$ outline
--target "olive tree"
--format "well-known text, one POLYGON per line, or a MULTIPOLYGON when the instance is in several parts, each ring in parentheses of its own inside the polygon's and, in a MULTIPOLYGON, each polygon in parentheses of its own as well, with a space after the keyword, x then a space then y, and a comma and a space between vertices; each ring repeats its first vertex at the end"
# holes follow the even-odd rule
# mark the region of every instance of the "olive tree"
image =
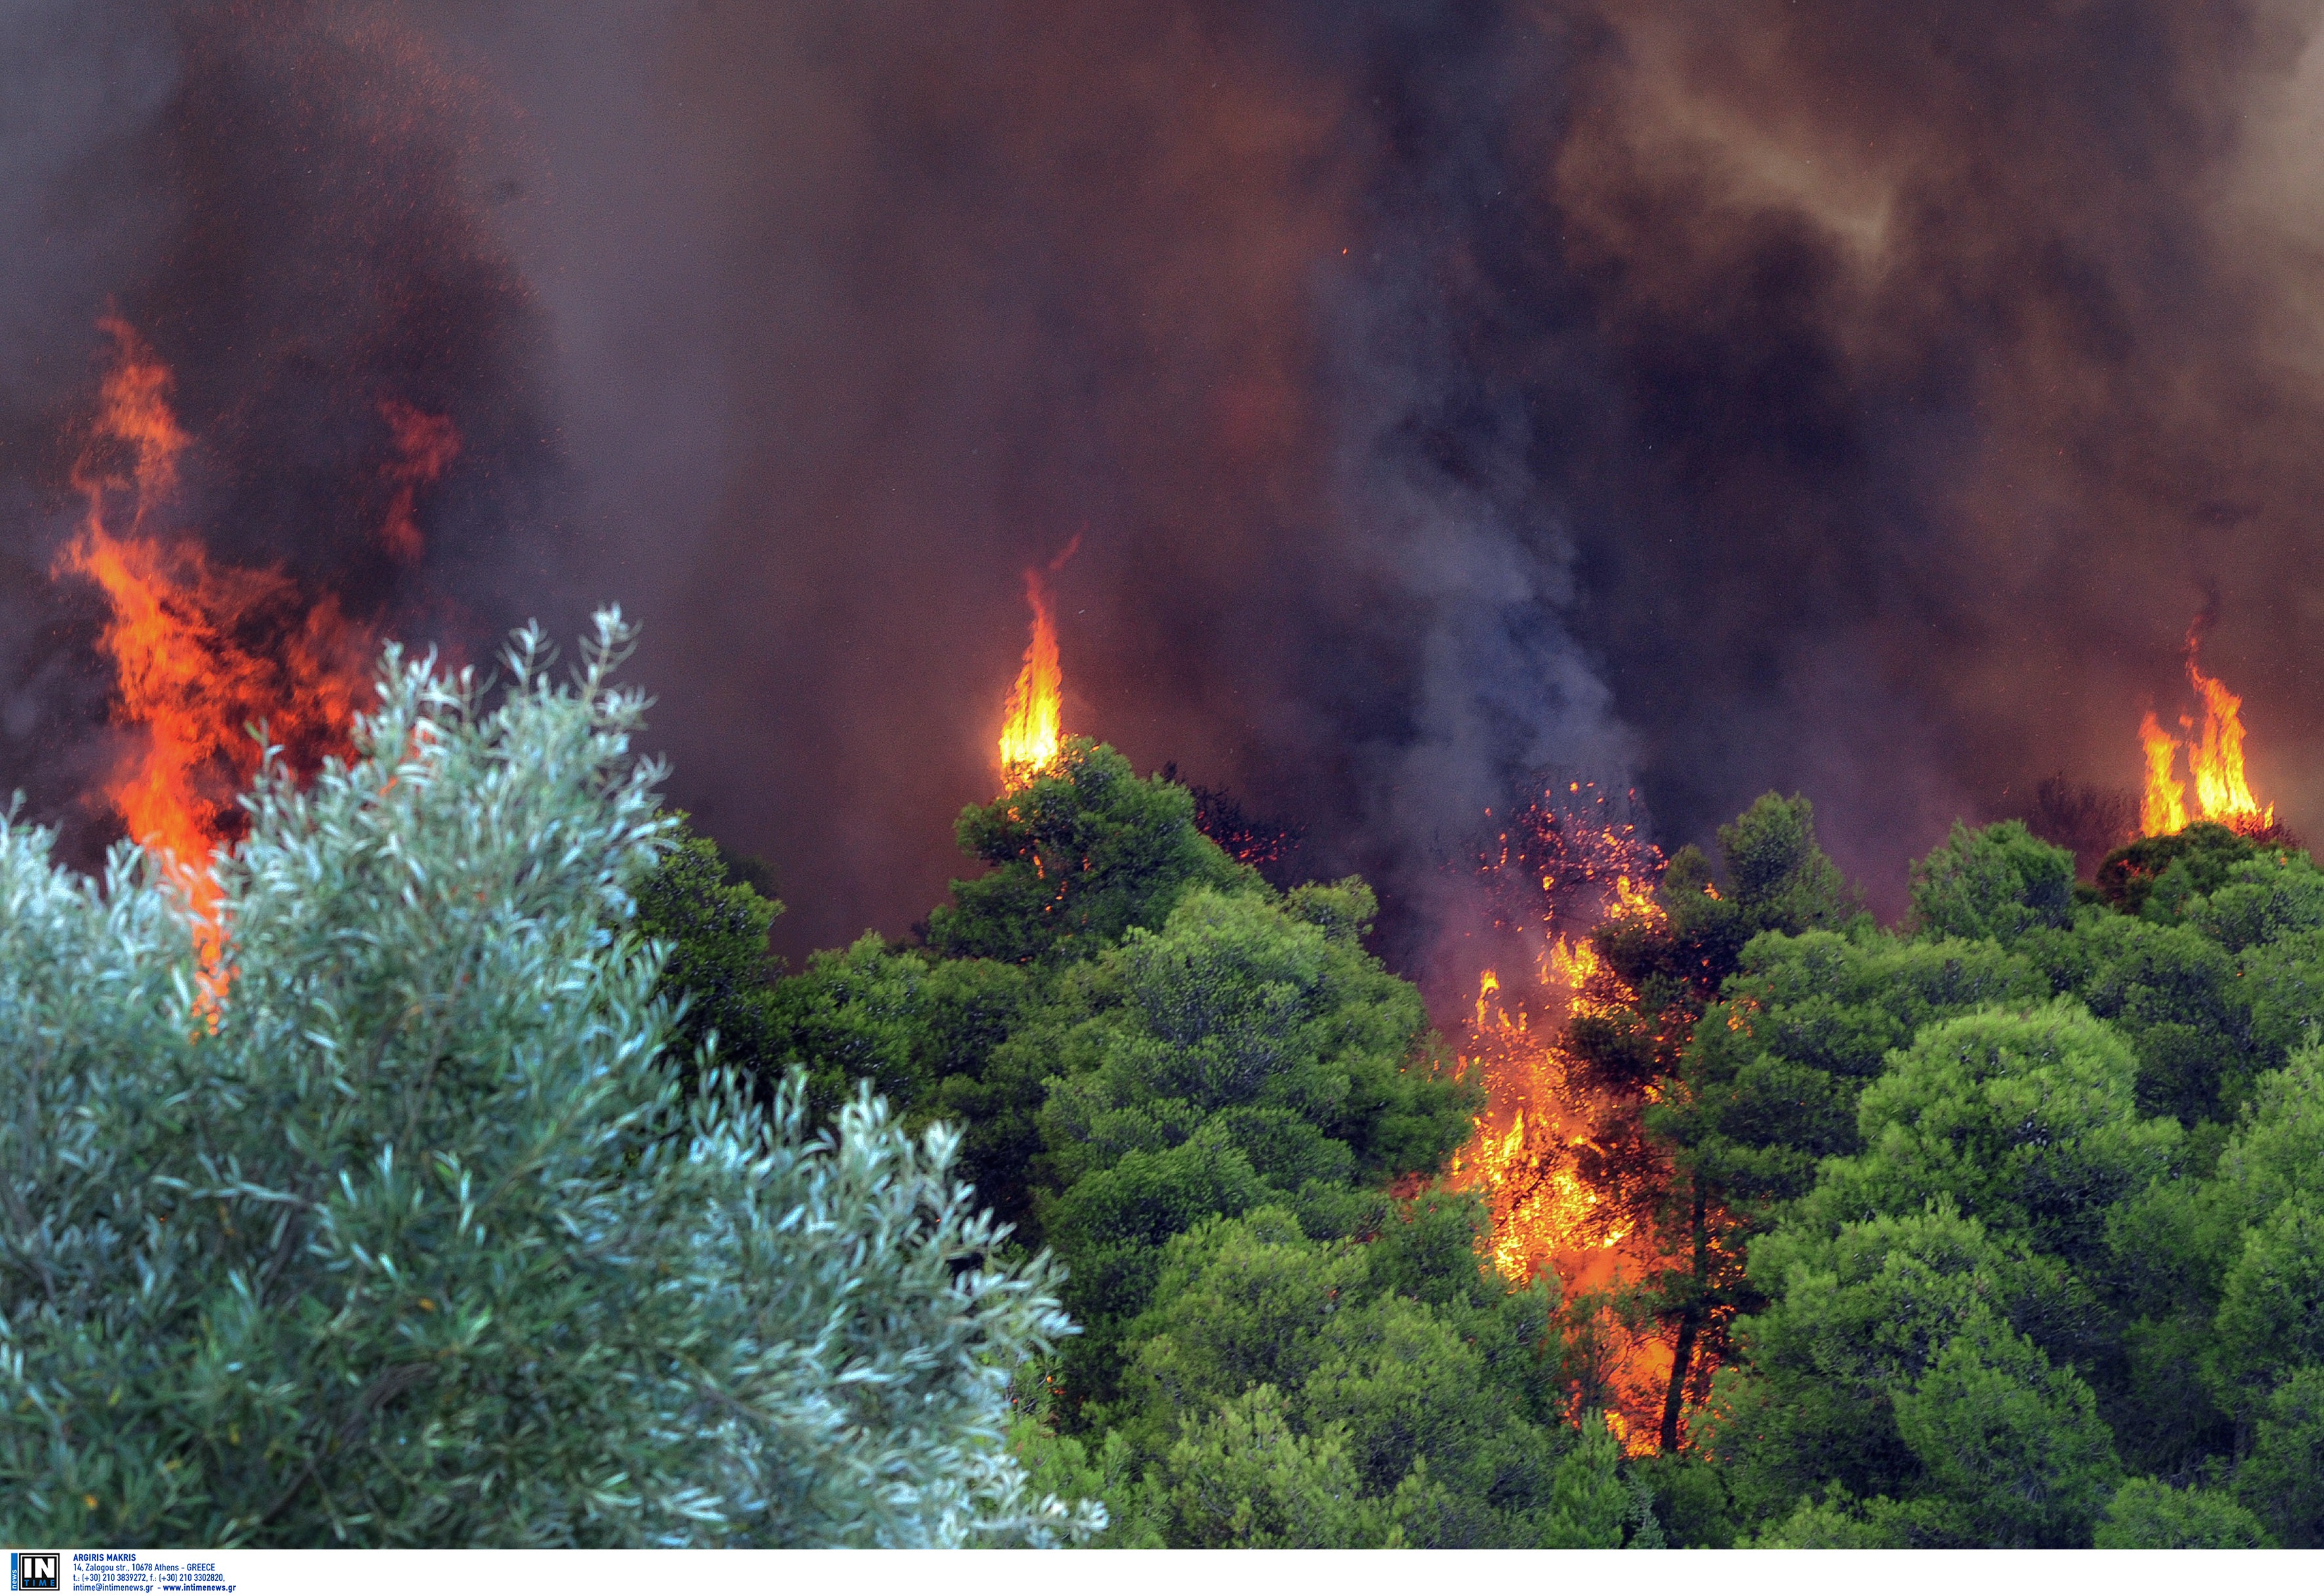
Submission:
POLYGON ((661 1059, 673 1013, 651 994, 666 949, 627 930, 632 886, 670 844, 652 766, 632 753, 643 700, 609 682, 628 633, 607 613, 570 685, 558 685, 537 630, 518 634, 504 694, 389 651, 353 752, 302 789, 272 760, 247 798, 248 837, 213 863, 222 949, 206 969, 190 907, 168 870, 123 846, 95 881, 52 864, 51 834, 11 822, 0 836, 0 1542, 149 1545, 947 1545, 1074 1539, 1102 1522, 1099 1508, 1031 1499, 1005 1441, 1012 1371, 1069 1332, 1047 1261, 997 1268, 998 1230, 950 1176, 956 1139, 941 1127, 908 1139, 867 1093, 816 1131, 796 1079, 761 1109, 703 1055, 694 1093, 661 1059))

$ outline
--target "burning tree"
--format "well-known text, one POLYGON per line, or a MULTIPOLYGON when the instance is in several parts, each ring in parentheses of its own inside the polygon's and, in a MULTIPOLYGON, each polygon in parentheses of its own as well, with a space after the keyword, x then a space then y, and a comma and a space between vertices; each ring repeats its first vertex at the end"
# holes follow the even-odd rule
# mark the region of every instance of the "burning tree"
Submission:
POLYGON ((2184 830, 2191 821, 2207 821, 2246 835, 2267 835, 2276 828, 2274 806, 2256 799, 2246 777, 2241 698, 2228 690, 2220 679, 2204 674, 2198 662, 2199 632, 2190 629, 2185 648, 2188 677, 2203 706, 2200 734, 2191 715, 2180 716, 2184 740, 2164 730, 2151 709, 2143 716, 2139 735, 2145 765, 2145 780, 2140 805, 2139 832, 2145 836, 2164 836, 2184 830), (2182 750, 2194 792, 2190 805, 2186 784, 2174 772, 2182 750))
MULTIPOLYGON (((1032 613, 1031 632, 1020 671, 1006 699, 998 754, 1006 786, 1023 787, 1047 770, 1062 751, 1062 673, 1054 605, 1044 570, 1029 567, 1025 572, 1027 601, 1032 613)), ((1078 551, 1078 533, 1047 565, 1047 575, 1055 575, 1078 551)))
POLYGON ((2143 717, 2139 733, 2146 769, 2136 833, 2107 853, 2093 873, 2094 889, 2102 899, 2133 915, 2146 912, 2150 899, 2163 912, 2174 915, 2183 902, 2225 886, 2236 863, 2264 855, 2284 860, 2301 848, 2300 839, 2276 817, 2275 806, 2257 799, 2246 775, 2242 699, 2200 669, 2197 658, 2199 633, 2190 628, 2186 645, 2187 672, 2203 707, 2200 733, 2191 715, 2180 716, 2183 740, 2163 730, 2151 709, 2143 717), (2190 780, 2181 782, 2175 771, 2183 751, 2190 780))
MULTIPOLYGON (((1297 863, 1306 828, 1299 824, 1253 813, 1229 790, 1187 780, 1185 784, 1195 805, 1195 826, 1231 858, 1256 870, 1271 884, 1286 890, 1298 881, 1297 863)), ((1168 761, 1160 772, 1164 781, 1182 781, 1176 761, 1168 761)))
POLYGON ((1548 1288, 1482 1266, 1489 1222, 1474 1195, 1421 1189, 1470 1131, 1480 1095, 1435 1043, 1418 994, 1364 947, 1377 902, 1357 879, 1277 890, 1205 834, 1198 797, 1084 737, 1063 737, 1055 758, 961 816, 962 848, 991 868, 929 917, 918 946, 869 936, 780 983, 775 1007, 796 1050, 897 1093, 907 1121, 939 1113, 959 1123, 985 1192, 1067 1265, 1069 1305, 1085 1332, 1020 1386, 1018 1444, 1042 1490, 1107 1501, 1115 1545, 1659 1545, 1652 1514, 1602 1425, 1577 1434, 1558 1378, 1567 1347, 1548 1288))
POLYGON ((1515 988, 1496 970, 1481 977, 1471 1047, 1493 1088, 1493 1103, 1455 1165, 1455 1183, 1485 1193, 1493 1216, 1492 1258, 1515 1278, 1551 1273, 1562 1282, 1577 1352, 1569 1400, 1574 1414, 1601 1408, 1628 1451, 1675 1453, 1685 1444, 1689 1414, 1702 1404, 1737 1307, 1743 1215, 1731 1212, 1717 1163, 1702 1157, 1703 1109, 1722 1084, 1702 1072, 1695 1024, 1756 934, 1839 925, 1858 911, 1854 895, 1814 842, 1809 804, 1769 795, 1720 835, 1727 877, 1723 891, 1701 852, 1686 847, 1666 863, 1577 782, 1513 817, 1485 869, 1510 925, 1531 925, 1532 968, 1517 970, 1515 988))

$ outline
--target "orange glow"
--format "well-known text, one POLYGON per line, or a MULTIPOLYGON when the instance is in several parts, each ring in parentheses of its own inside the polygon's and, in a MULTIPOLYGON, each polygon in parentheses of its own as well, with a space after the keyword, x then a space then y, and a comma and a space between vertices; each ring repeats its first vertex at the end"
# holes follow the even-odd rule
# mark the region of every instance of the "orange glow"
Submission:
MULTIPOLYGON (((1566 1301, 1645 1284, 1667 1265, 1632 1211, 1590 1178, 1594 1155, 1603 1155, 1595 1123, 1605 1104, 1572 1078, 1555 1027, 1536 1029, 1525 1008, 1501 1005, 1499 976, 1489 970, 1480 976, 1478 1006, 1482 1020, 1467 1053, 1484 1066, 1492 1102, 1452 1166, 1452 1185, 1483 1194, 1491 1222, 1489 1261, 1505 1278, 1522 1282, 1547 1271, 1557 1278, 1566 1301)), ((1658 1326, 1628 1326, 1601 1309, 1581 1332, 1594 1388, 1613 1393, 1609 1426, 1633 1453, 1655 1450, 1673 1353, 1658 1326)), ((1561 941, 1554 956, 1562 975, 1581 977, 1565 993, 1568 1010, 1611 1006, 1626 995, 1589 946, 1561 941)))
POLYGON ((1480 988, 1475 1008, 1475 1023, 1480 1035, 1483 1034, 1490 1022, 1489 1019, 1491 1000, 1499 990, 1500 984, 1496 972, 1489 969, 1482 972, 1480 981, 1480 988))
POLYGON ((2245 776, 2243 747, 2244 733, 2240 719, 2241 701, 2217 678, 2204 675, 2197 666, 2191 650, 2188 664, 2190 679, 2206 704, 2200 743, 2190 743, 2187 751, 2199 803, 2205 817, 2231 825, 2239 820, 2264 826, 2273 822, 2273 806, 2262 807, 2254 798, 2245 776))
MULTIPOLYGON (((1026 786, 1047 771, 1054 763, 1062 745, 1061 713, 1062 677, 1053 604, 1044 575, 1038 568, 1029 567, 1025 572, 1028 602, 1033 613, 1031 634, 1019 673, 1005 701, 1003 727, 998 746, 1006 790, 1026 786)), ((1050 574, 1058 571, 1078 549, 1081 537, 1077 533, 1048 565, 1050 574)))
POLYGON ((57 572, 89 577, 104 593, 110 607, 98 642, 117 670, 112 718, 140 732, 103 787, 130 832, 186 893, 204 927, 199 936, 205 966, 217 969, 224 932, 217 921, 217 888, 207 866, 215 849, 238 836, 243 816, 235 800, 258 770, 263 750, 247 729, 258 724, 296 765, 309 768, 344 745, 370 642, 331 600, 310 603, 285 573, 216 566, 197 543, 151 535, 145 523, 175 490, 179 457, 191 442, 168 405, 171 374, 127 324, 110 318, 100 324, 115 344, 115 363, 101 386, 98 412, 71 479, 89 503, 79 533, 57 557, 57 572), (128 526, 117 534, 106 522, 113 499, 129 494, 128 526))
POLYGON ((2274 806, 2257 801, 2246 777, 2240 699, 2218 678, 2203 674, 2196 660, 2194 636, 2189 636, 2189 678, 2203 702, 2203 722, 2199 737, 2190 718, 2181 717, 2189 734, 2184 743, 2163 730, 2151 711, 2143 716, 2139 735, 2146 765, 2140 816, 2143 834, 2152 836, 2176 834, 2196 818, 2218 823, 2241 831, 2262 831, 2274 824, 2274 806), (2176 758, 2183 745, 2195 794, 2190 810, 2185 785, 2175 775, 2176 758))
POLYGON ((387 516, 381 530, 382 541, 396 558, 408 563, 417 561, 424 551, 424 540, 415 515, 418 492, 436 483, 459 457, 463 446, 457 430, 448 416, 431 415, 392 396, 380 401, 379 411, 389 426, 396 457, 383 473, 394 486, 387 516))
POLYGON ((2139 735, 2147 766, 2142 798, 2141 824, 2144 835, 2174 835, 2188 825, 2184 788, 2173 773, 2178 741, 2161 727, 2152 710, 2143 716, 2139 735))
POLYGON ((1585 1394, 1606 1406, 1608 1427, 1633 1454, 1656 1449, 1673 1364, 1674 1331, 1624 1305, 1626 1289, 1646 1286, 1682 1260, 1661 1256, 1637 1186, 1635 1113, 1655 1089, 1623 1094, 1589 1084, 1565 1046, 1566 1025, 1578 1018, 1611 1016, 1635 1003, 1635 994, 1608 965, 1591 938, 1600 926, 1625 919, 1658 926, 1665 915, 1655 893, 1661 858, 1623 826, 1547 822, 1539 810, 1513 823, 1483 871, 1522 901, 1538 881, 1541 894, 1501 923, 1535 941, 1530 978, 1505 964, 1480 972, 1463 1060, 1481 1067, 1489 1099, 1451 1169, 1450 1185, 1482 1195, 1490 1221, 1489 1262, 1513 1281, 1554 1273, 1578 1323, 1572 1349, 1583 1371, 1574 1381, 1572 1417, 1579 1420, 1585 1394))
MULTIPOLYGON (((1570 993, 1577 992, 1598 972, 1600 962, 1596 949, 1586 940, 1572 944, 1562 933, 1551 939, 1547 959, 1548 980, 1570 993)), ((1481 1029, 1484 1023, 1480 999, 1479 1024, 1481 1029)), ((1492 972, 1487 971, 1484 979, 1493 981, 1492 972)))

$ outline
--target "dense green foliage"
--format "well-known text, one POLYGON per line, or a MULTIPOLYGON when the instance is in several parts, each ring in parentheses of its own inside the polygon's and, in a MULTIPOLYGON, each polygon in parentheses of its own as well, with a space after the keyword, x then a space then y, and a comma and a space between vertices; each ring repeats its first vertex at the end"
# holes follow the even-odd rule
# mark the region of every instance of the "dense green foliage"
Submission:
MULTIPOLYGON (((758 892, 749 881, 729 880, 733 866, 713 839, 693 833, 681 815, 669 848, 637 888, 632 927, 640 935, 666 944, 669 950, 655 992, 681 1008, 668 1047, 684 1072, 714 1037, 721 1061, 744 1077, 766 1080, 777 1075, 767 934, 782 904, 758 892)), ((836 1107, 835 1096, 822 1106, 836 1107)))
MULTIPOLYGON (((876 1102, 854 1099, 827 1132, 810 1129, 798 1080, 771 1086, 764 1111, 701 1057, 690 1096, 661 1058, 671 1015, 652 995, 667 949, 628 932, 633 885, 670 845, 648 767, 628 755, 641 702, 605 685, 619 621, 606 617, 577 691, 553 687, 538 637, 521 639, 506 700, 488 713, 474 684, 388 662, 378 713, 356 728, 357 756, 300 792, 278 766, 255 789, 248 839, 220 866, 229 977, 207 991, 184 904, 124 848, 96 884, 51 865, 48 834, 11 825, 0 835, 0 1541, 29 1545, 733 1545, 1049 1543, 1095 1524, 1032 1495, 1006 1439, 1010 1377, 1068 1330, 1042 1263, 995 1268, 996 1236, 954 1180, 951 1137, 908 1138, 876 1102)), ((685 849, 659 865, 662 909, 694 893, 683 970, 714 982, 706 1013, 759 1003, 742 972, 766 921, 685 849)))
POLYGON ((2306 858, 2219 834, 2142 844, 2146 890, 2123 891, 2117 869, 2097 901, 2072 902, 2070 860, 2006 823, 1955 835, 1915 872, 1913 929, 1766 936, 1752 941, 1686 1049, 1685 1085, 1664 1127, 1754 1232, 1734 1333, 1738 1357, 1719 1374, 1705 1453, 1729 1495, 1721 1531, 1769 1545, 2220 1545, 2324 1542, 2315 1395, 2324 1392, 2324 1278, 2311 1230, 2324 1150, 2323 1056, 2312 1040, 2324 948, 2315 928, 2324 880, 2306 858))
POLYGON ((1071 738, 1041 779, 994 803, 964 810, 955 834, 963 852, 994 868, 981 877, 954 883, 954 903, 936 909, 928 922, 927 945, 941 955, 1014 962, 1072 960, 1108 946, 1132 928, 1154 929, 1185 890, 1197 885, 1231 891, 1262 885, 1254 871, 1233 862, 1194 826, 1195 801, 1187 789, 1160 779, 1140 780, 1119 754, 1085 738, 1071 738))
POLYGON ((2279 838, 2204 827, 2120 848, 2078 890, 2070 857, 2012 822, 1953 834, 1914 871, 1907 923, 1880 928, 1816 844, 1809 804, 1770 795, 1665 872, 1658 916, 1618 916, 1595 938, 1621 997, 1581 1010, 1563 1047, 1605 1105, 1584 1173, 1658 1240, 1667 1268, 1618 1305, 1674 1348, 1658 1456, 1626 1457, 1604 1424, 1592 1307, 1487 1268, 1482 1205, 1434 1183, 1480 1106, 1406 983, 1366 949, 1378 904, 1360 880, 1278 889, 1204 836, 1194 796, 1081 740, 1041 779, 962 816, 962 846, 987 865, 908 943, 867 936, 778 977, 766 953, 776 902, 652 799, 653 770, 628 756, 639 703, 604 685, 618 632, 608 623, 578 693, 553 688, 529 638, 505 703, 395 665, 358 750, 302 792, 273 768, 253 794, 250 837, 221 864, 231 978, 204 978, 185 906, 126 849, 96 884, 51 866, 46 834, 10 826, 0 845, 0 1538, 200 1544, 1100 1544, 1203 1546, 2320 1546, 2324 1527, 2324 873, 2279 838))
POLYGON ((1020 1388, 1017 1441, 1041 1491, 1107 1501, 1109 1545, 1653 1545, 1659 1537, 1646 1490, 1599 1425, 1585 1439, 1568 1421, 1563 1349, 1551 1283, 1517 1290, 1480 1264, 1480 1208, 1471 1200, 1391 1195, 1439 1167, 1469 1133, 1478 1090, 1454 1074, 1413 990, 1364 948, 1377 903, 1359 880, 1278 890, 1205 837, 1186 789, 1137 776, 1112 749, 1078 740, 1043 778, 962 816, 963 849, 994 867, 932 914, 918 946, 866 937, 773 985, 779 1057, 805 1066, 825 1101, 869 1081, 913 1124, 940 1119, 960 1129, 965 1167, 1021 1250, 1053 1249, 1081 1334, 1020 1388))
POLYGON ((1548 1280, 1515 1291, 1480 1263, 1477 1204, 1418 1184, 1464 1136, 1473 1097, 1445 1068, 1412 992, 1362 949, 1374 903, 1360 881, 1277 891, 1206 843, 1185 795, 1084 743, 1052 778, 963 816, 963 845, 997 867, 931 917, 923 946, 865 939, 774 987, 775 1056, 808 1066, 826 1103, 870 1080, 913 1122, 955 1122, 984 1201, 1068 1268, 1065 1299, 1087 1332, 1019 1388, 1017 1444, 1042 1491, 1107 1501, 1111 1545, 2319 1545, 2324 1533, 2324 873, 2283 846, 2209 827, 2117 850, 2091 890, 2074 887, 2071 858, 2011 822, 1954 833, 1914 871, 1909 923, 1881 929, 1818 847, 1807 801, 1768 795, 1720 835, 1719 861, 1682 849, 1664 877, 1661 920, 1618 918, 1596 939, 1630 999, 1582 1014, 1565 1046, 1615 1106, 1594 1130, 1593 1176, 1656 1231, 1674 1268, 1629 1309, 1660 1318, 1676 1350, 1660 1456, 1627 1460, 1580 1403, 1593 1352, 1548 1280))

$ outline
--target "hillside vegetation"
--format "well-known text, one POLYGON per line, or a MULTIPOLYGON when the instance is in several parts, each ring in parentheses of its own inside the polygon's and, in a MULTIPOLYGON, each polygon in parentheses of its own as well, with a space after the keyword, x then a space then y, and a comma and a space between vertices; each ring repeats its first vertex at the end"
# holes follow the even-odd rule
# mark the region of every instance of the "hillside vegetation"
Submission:
POLYGON ((1668 1422, 1622 1444, 1603 1420, 1597 1313, 1491 1268, 1485 1206, 1442 1180, 1483 1102, 1404 982, 1366 947, 1378 904, 1358 879, 1278 889, 1204 835, 1195 794, 1078 739, 1038 779, 961 816, 962 849, 983 866, 908 940, 868 936, 784 975, 766 964, 773 902, 659 806, 629 745, 641 705, 606 684, 623 634, 609 618, 576 689, 552 687, 538 638, 522 639, 503 702, 391 658, 355 759, 302 789, 275 768, 252 794, 250 838, 218 867, 226 953, 214 965, 171 880, 123 849, 100 883, 53 866, 47 834, 12 825, 0 855, 0 1537, 18 1544, 2145 1546, 2324 1543, 2324 881, 2304 853, 2206 826, 2133 845, 2077 889, 2070 857, 2012 822, 1955 834, 1915 869, 1909 923, 1877 927, 1816 844, 1809 806, 1772 795, 1665 874, 1656 917, 1609 920, 1596 950, 1629 994, 1567 1037, 1578 1066, 1638 1086, 1634 1130, 1660 1181, 1641 1203, 1669 1267, 1613 1305, 1680 1350, 1668 1422))
POLYGON ((1673 1172, 1654 1219, 1678 1263, 1629 1302, 1717 1371, 1676 1445, 1626 1458, 1594 1423, 1587 1329, 1545 1278, 1518 1286, 1481 1265, 1482 1208, 1433 1184, 1480 1102, 1427 1027, 1414 991, 1363 950, 1374 899, 1356 880, 1277 891, 1208 843, 1187 793, 1084 741, 1045 780, 962 816, 963 849, 986 864, 910 943, 864 939, 765 988, 750 1022, 767 1079, 805 1063, 825 1104, 869 1079, 910 1123, 954 1123, 981 1201, 1066 1268, 1063 1299, 1084 1332, 1019 1379, 1017 1446, 1048 1490, 1108 1503, 1107 1544, 1428 1545, 2302 1545, 2324 1532, 2324 880, 2305 853, 2203 826, 2124 850, 2081 889, 2070 856, 2010 822, 1955 834, 1915 870, 1908 923, 1879 927, 1816 845, 1808 805, 1770 795, 1725 832, 1718 862, 1688 848, 1670 863, 1658 928, 1612 922, 1598 942, 1637 1000, 1570 1040, 1590 1066, 1655 1083, 1643 1131, 1673 1172))

